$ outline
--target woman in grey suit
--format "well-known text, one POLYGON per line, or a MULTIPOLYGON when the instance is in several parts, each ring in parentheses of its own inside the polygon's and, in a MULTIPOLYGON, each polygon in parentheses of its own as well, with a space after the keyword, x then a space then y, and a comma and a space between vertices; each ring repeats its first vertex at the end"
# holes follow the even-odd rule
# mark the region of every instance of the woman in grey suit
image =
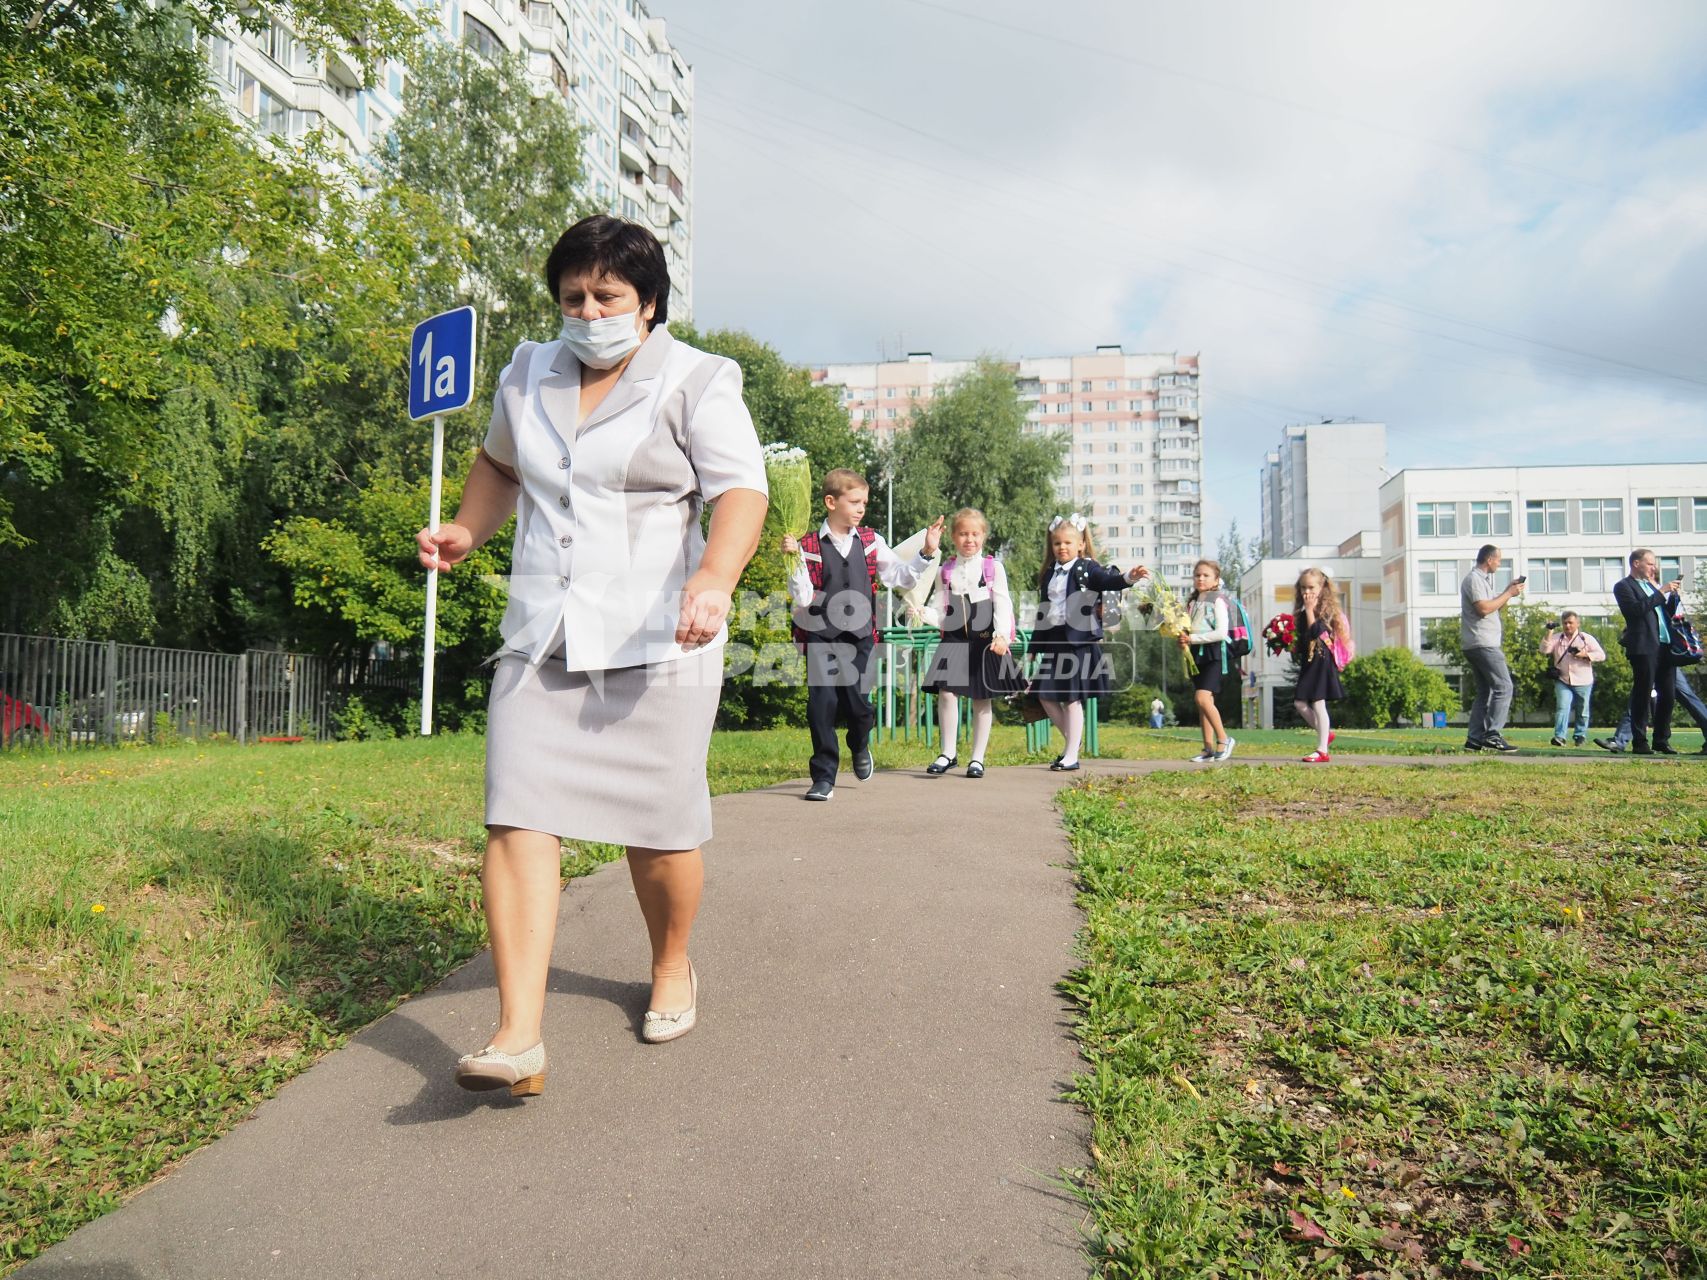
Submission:
POLYGON ((679 1038, 697 1022, 698 977, 687 948, 704 878, 700 845, 712 834, 705 758, 721 686, 725 621, 739 576, 756 547, 767 505, 763 460, 735 364, 676 342, 666 329, 669 278, 661 245, 644 227, 600 214, 569 227, 547 258, 544 277, 563 314, 558 341, 520 344, 500 379, 488 432, 469 474, 456 519, 416 535, 423 566, 449 570, 516 515, 511 591, 490 702, 485 815, 490 838, 481 878, 499 989, 499 1026, 486 1048, 457 1062, 456 1078, 465 1088, 540 1093, 546 1069, 541 1023, 558 899, 561 837, 623 844, 652 947, 652 996, 640 1033, 651 1043, 679 1038), (701 510, 712 507, 708 536, 701 533, 701 510))

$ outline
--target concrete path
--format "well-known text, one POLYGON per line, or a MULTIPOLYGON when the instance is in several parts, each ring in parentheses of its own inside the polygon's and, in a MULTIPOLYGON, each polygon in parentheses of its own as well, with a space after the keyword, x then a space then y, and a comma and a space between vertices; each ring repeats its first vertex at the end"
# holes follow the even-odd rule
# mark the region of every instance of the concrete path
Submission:
MULTIPOLYGON (((984 781, 887 771, 862 784, 845 775, 831 804, 802 803, 802 783, 720 798, 694 955, 703 979, 701 1027, 673 1045, 645 1046, 635 1032, 647 995, 645 937, 622 864, 571 884, 563 896, 546 1019, 551 1066, 545 1095, 524 1102, 463 1093, 450 1080, 455 1056, 482 1045, 496 1015, 489 956, 483 956, 366 1030, 290 1084, 242 1125, 18 1273, 29 1280, 281 1280, 558 1277, 1084 1277, 1079 1241, 1080 1211, 1052 1180, 1058 1169, 1086 1163, 1084 1119, 1058 1096, 1079 1064, 1056 983, 1070 968, 1078 919, 1054 791, 1076 778, 1205 766, 1106 760, 1066 776, 1036 766, 993 770, 984 781)), ((1345 764, 1461 764, 1465 757, 1344 757, 1345 764)))

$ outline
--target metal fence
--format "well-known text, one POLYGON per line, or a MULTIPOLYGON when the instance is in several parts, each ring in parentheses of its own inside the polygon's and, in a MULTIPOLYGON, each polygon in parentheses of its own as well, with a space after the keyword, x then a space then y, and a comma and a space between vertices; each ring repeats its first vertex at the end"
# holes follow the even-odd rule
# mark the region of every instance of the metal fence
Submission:
POLYGON ((260 650, 232 654, 0 633, 0 749, 36 746, 61 748, 224 736, 243 742, 282 738, 328 739, 336 735, 336 715, 352 697, 380 694, 400 700, 419 687, 419 666, 408 661, 366 658, 331 662, 319 656, 260 650))

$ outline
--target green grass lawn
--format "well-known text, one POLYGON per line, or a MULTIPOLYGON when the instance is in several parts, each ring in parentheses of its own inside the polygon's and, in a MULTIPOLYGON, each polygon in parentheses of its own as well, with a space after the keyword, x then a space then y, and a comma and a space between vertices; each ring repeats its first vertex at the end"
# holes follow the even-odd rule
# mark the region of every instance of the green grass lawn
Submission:
MULTIPOLYGON (((404 998, 431 985, 485 944, 479 905, 483 740, 472 735, 361 744, 144 748, 0 756, 0 1037, 6 1069, 0 1085, 0 1271, 33 1256, 225 1129, 327 1050, 404 998)), ((803 776, 809 750, 804 729, 715 734, 709 768, 714 792, 736 791, 803 776)), ((1594 772, 1605 784, 1549 771, 1499 783, 1500 794, 1578 797, 1652 777, 1641 796, 1650 801, 1685 765, 1635 762, 1594 772)), ((1107 728, 1103 753, 1138 758, 1183 758, 1197 750, 1192 731, 1107 728)), ((1344 734, 1335 752, 1456 751, 1457 731, 1344 734)), ((1302 732, 1241 734, 1240 756, 1296 757, 1309 747, 1302 732)), ((936 752, 919 741, 879 744, 880 767, 921 767, 936 752)), ((564 875, 582 874, 617 855, 612 848, 566 846, 564 875)), ((1020 728, 998 726, 991 764, 1026 761, 1020 728)), ((1158 797, 1180 786, 1226 786, 1221 780, 1158 781, 1158 797)), ((1545 730, 1513 735, 1547 754, 1545 730)))
POLYGON ((1693 765, 1631 763, 1630 767, 1509 771, 1485 765, 1311 772, 1226 769, 1087 783, 1063 798, 1086 911, 1082 967, 1069 982, 1088 1065, 1072 1092, 1094 1117, 1093 1166, 1075 1175, 1092 1217, 1098 1273, 1117 1277, 1503 1275, 1612 1278, 1707 1275, 1707 811, 1693 765))

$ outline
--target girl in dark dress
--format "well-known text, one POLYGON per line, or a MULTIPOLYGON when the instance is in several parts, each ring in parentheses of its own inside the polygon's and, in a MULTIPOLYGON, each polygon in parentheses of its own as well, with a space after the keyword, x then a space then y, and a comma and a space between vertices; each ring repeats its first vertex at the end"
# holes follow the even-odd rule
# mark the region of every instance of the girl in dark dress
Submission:
POLYGON ((1330 759, 1328 747, 1333 738, 1327 704, 1344 697, 1339 675, 1341 665, 1350 657, 1351 641, 1349 622, 1341 609, 1331 580, 1320 570, 1312 568, 1301 573, 1295 585, 1294 616, 1296 620, 1294 651, 1300 671, 1295 693, 1295 707, 1302 718, 1317 733, 1317 749, 1303 759, 1307 763, 1327 763, 1330 759))
POLYGON ((1110 661, 1102 649, 1101 592, 1124 590, 1149 571, 1140 565, 1127 572, 1097 563, 1088 523, 1081 514, 1052 519, 1045 558, 1039 577, 1039 615, 1031 647, 1040 657, 1031 687, 1065 742, 1063 753, 1049 766, 1058 771, 1078 770, 1086 700, 1108 693, 1110 661))

